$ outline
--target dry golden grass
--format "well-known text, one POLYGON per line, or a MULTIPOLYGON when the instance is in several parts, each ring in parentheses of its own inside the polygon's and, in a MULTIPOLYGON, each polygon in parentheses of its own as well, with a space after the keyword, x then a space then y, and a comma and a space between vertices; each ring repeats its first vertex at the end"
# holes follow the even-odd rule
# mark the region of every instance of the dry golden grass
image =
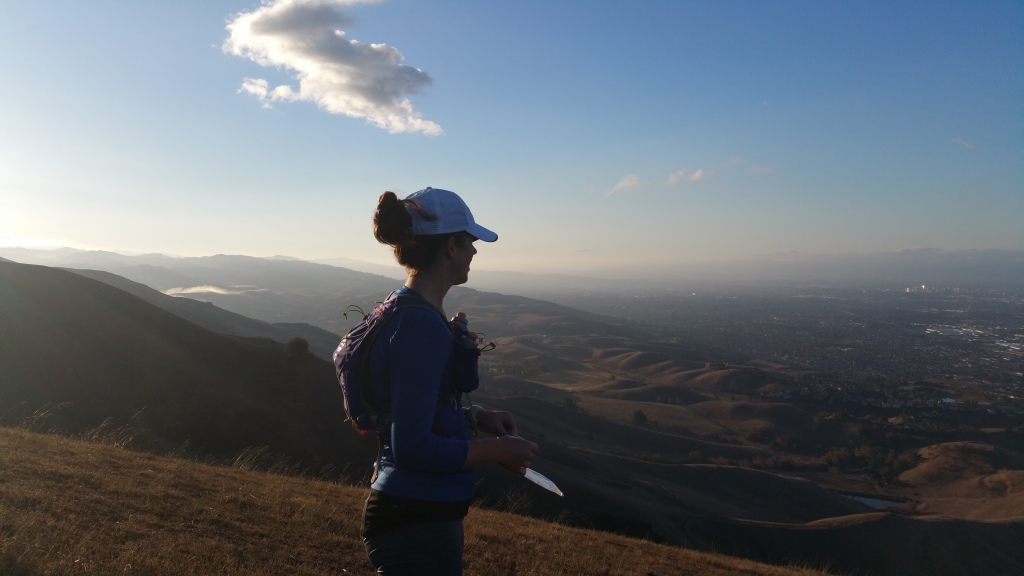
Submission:
POLYGON ((911 486, 919 502, 914 508, 919 512, 966 519, 999 520, 1024 519, 1024 455, 987 444, 972 442, 950 442, 925 447, 918 451, 921 461, 913 468, 901 474, 899 479, 911 486))
MULTIPOLYGON (((359 513, 365 489, 310 479, 277 475, 236 468, 218 467, 137 452, 109 445, 0 427, 0 573, 9 576, 75 574, 278 575, 370 574, 358 536, 359 513)), ((466 575, 726 575, 813 575, 819 571, 774 566, 651 543, 606 533, 577 529, 509 514, 473 508, 467 520, 466 575)))
POLYGON ((735 435, 729 428, 695 413, 687 406, 647 402, 622 400, 588 395, 580 395, 577 401, 579 407, 591 414, 625 424, 633 424, 633 413, 637 410, 643 411, 651 425, 666 429, 678 428, 687 430, 696 435, 715 434, 721 436, 735 435))
POLYGON ((325 483, 242 470, 214 467, 53 436, 39 435, 4 428, 0 432, 0 452, 5 454, 0 472, 0 574, 309 574, 366 573, 354 539, 359 501, 356 492, 325 483))

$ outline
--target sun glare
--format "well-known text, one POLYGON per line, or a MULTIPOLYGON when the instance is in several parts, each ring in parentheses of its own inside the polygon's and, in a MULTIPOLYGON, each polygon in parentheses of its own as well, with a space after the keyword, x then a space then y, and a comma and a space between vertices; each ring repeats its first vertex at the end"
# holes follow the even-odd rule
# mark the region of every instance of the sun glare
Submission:
POLYGON ((0 247, 9 248, 53 249, 65 247, 72 247, 82 249, 90 249, 77 243, 66 240, 50 238, 45 238, 23 237, 12 235, 0 235, 0 247))

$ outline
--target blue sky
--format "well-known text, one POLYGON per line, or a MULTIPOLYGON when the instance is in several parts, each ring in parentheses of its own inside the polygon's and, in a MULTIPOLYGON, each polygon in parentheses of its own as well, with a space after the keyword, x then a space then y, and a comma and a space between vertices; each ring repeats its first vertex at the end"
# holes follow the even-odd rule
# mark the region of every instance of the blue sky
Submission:
POLYGON ((949 249, 1024 249, 1024 4, 1017 2, 828 2, 538 1, 494 2, 389 0, 377 3, 275 1, 86 2, 51 0, 0 5, 0 243, 194 255, 222 253, 389 261, 389 251, 372 240, 369 216, 384 189, 406 194, 429 185, 460 192, 480 222, 500 233, 499 242, 482 247, 475 268, 587 272, 613 268, 674 265, 792 251, 816 254, 882 252, 925 246, 949 249))

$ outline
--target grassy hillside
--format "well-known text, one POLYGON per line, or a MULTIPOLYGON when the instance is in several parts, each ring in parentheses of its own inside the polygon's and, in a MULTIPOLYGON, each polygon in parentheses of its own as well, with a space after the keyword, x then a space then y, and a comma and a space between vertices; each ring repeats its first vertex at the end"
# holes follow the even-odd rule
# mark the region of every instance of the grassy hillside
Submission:
POLYGON ((314 357, 288 358, 278 342, 235 338, 211 332, 103 283, 58 269, 0 262, 0 420, 11 424, 34 419, 38 428, 80 432, 103 425, 136 428, 136 444, 162 450, 187 446, 189 450, 216 455, 233 455, 248 447, 261 446, 309 465, 342 466, 360 456, 368 461, 375 447, 360 443, 344 428, 340 393, 330 364, 314 357))
MULTIPOLYGON (((18 429, 0 427, 0 573, 10 576, 75 574, 274 575, 371 574, 357 533, 364 489, 315 480, 211 466, 18 429)), ((767 565, 475 508, 467 518, 466 575, 653 576, 686 575, 814 576, 823 572, 767 565)))
POLYGON ((918 492, 928 494, 929 498, 917 506, 917 511, 969 519, 1001 520, 1024 518, 1024 455, 990 445, 972 442, 952 442, 929 446, 918 451, 921 462, 915 467, 901 474, 900 479, 918 492))

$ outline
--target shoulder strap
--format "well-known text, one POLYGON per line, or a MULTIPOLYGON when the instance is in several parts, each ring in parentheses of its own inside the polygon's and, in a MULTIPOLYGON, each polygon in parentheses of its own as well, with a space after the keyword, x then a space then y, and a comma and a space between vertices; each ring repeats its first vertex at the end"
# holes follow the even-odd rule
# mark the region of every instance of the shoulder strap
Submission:
POLYGON ((359 387, 363 401, 380 415, 390 413, 377 410, 369 399, 372 398, 369 379, 367 375, 369 362, 371 357, 372 348, 378 336, 384 329, 393 314, 402 308, 420 307, 432 310, 440 316, 443 322, 447 323, 445 316, 439 309, 417 294, 405 294, 397 295, 393 291, 380 305, 384 306, 393 301, 395 302, 382 315, 368 336, 369 340, 366 344, 367 350, 363 356, 361 365, 359 369, 359 387))
POLYGON ((422 297, 417 294, 403 294, 397 295, 393 292, 385 301, 393 299, 398 300, 395 304, 394 311, 400 308, 413 307, 419 307, 434 310, 447 324, 447 320, 442 311, 422 297))

